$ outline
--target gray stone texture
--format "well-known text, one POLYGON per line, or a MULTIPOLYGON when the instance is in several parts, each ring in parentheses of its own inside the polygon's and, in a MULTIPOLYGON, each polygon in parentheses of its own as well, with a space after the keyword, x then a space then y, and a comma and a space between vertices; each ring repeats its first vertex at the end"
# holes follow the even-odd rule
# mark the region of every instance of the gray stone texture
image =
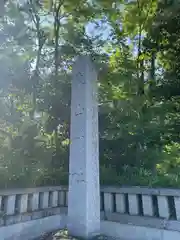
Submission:
POLYGON ((88 56, 80 56, 77 60, 73 68, 71 104, 71 127, 70 131, 71 135, 70 152, 69 179, 68 211, 68 228, 71 235, 78 236, 86 238, 98 234, 100 230, 100 200, 99 177, 99 147, 98 124, 98 111, 97 88, 97 74, 91 61, 88 56))

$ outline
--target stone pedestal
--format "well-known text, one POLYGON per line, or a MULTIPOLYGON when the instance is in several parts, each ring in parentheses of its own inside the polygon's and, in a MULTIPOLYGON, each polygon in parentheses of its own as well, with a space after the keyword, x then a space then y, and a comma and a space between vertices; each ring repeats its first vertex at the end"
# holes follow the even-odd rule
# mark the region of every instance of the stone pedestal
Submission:
POLYGON ((97 74, 89 57, 87 56, 80 56, 77 60, 73 68, 72 86, 71 105, 71 126, 70 133, 71 137, 70 152, 69 175, 68 211, 68 230, 71 235, 86 238, 88 238, 99 234, 100 230, 100 197, 99 174, 99 147, 98 124, 98 111, 97 88, 97 74))

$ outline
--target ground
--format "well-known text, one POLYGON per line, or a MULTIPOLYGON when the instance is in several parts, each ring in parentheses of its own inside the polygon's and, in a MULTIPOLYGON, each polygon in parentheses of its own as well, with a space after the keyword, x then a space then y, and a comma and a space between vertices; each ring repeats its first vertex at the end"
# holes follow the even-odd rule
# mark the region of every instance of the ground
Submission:
POLYGON ((51 232, 53 233, 44 234, 40 237, 34 240, 61 240, 59 239, 64 240, 62 239, 67 240, 79 240, 76 238, 74 238, 68 235, 68 232, 65 230, 59 230, 61 231, 51 232))
MULTIPOLYGON (((78 238, 72 237, 67 234, 69 233, 65 230, 61 230, 59 231, 47 234, 45 234, 40 237, 36 239, 33 240, 81 240, 78 238)), ((92 239, 95 240, 113 240, 113 239, 109 237, 103 236, 99 235, 101 236, 98 236, 92 239)))

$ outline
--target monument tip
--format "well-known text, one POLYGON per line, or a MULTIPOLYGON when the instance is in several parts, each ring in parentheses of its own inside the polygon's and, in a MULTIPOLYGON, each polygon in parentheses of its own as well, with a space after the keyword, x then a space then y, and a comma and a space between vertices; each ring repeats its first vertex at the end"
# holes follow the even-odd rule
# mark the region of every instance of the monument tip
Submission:
POLYGON ((73 66, 73 72, 75 73, 80 70, 82 72, 87 71, 85 70, 90 69, 90 73, 91 72, 97 71, 96 70, 91 57, 90 55, 80 55, 76 57, 75 62, 73 66))

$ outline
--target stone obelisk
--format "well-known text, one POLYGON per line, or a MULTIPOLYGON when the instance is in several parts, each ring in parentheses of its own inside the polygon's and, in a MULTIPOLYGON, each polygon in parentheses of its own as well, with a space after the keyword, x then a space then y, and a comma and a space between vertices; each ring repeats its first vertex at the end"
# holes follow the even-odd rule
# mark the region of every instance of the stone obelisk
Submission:
POLYGON ((98 107, 97 84, 97 74, 92 62, 88 56, 79 56, 77 59, 73 67, 72 78, 71 103, 71 109, 70 148, 69 177, 68 209, 68 230, 71 235, 85 238, 89 238, 100 233, 100 195, 99 172, 99 147, 98 124, 98 107))

